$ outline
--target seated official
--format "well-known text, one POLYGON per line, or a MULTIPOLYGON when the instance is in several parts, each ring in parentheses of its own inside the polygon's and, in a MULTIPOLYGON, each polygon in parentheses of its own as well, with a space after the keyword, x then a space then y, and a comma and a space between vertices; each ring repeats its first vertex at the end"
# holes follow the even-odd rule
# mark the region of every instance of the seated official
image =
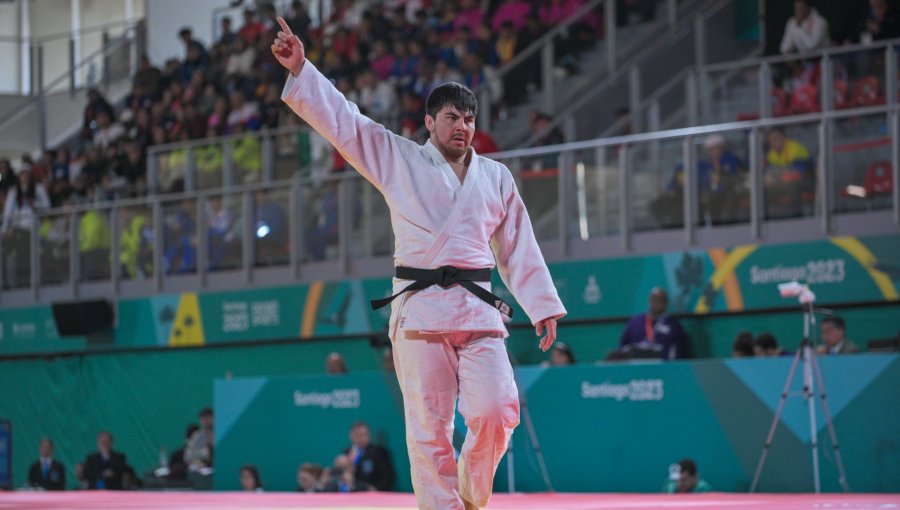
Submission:
POLYGON ((30 466, 28 478, 28 485, 32 487, 41 488, 48 490, 65 490, 65 468, 63 464, 53 458, 54 444, 49 438, 43 438, 40 443, 39 448, 39 460, 34 463, 30 466))
POLYGON ((352 426, 350 433, 351 445, 345 452, 352 464, 356 482, 368 488, 383 491, 387 491, 393 488, 395 473, 389 454, 385 448, 371 443, 371 434, 368 426, 365 422, 359 421, 352 426))
POLYGON ((126 458, 124 454, 112 450, 113 438, 109 432, 101 431, 97 436, 97 442, 98 452, 89 455, 84 464, 84 476, 87 481, 88 489, 122 490, 122 477, 126 467, 126 458))
POLYGON ((667 294, 662 288, 656 287, 650 292, 648 312, 632 317, 626 326, 621 336, 619 351, 630 355, 629 357, 660 357, 664 359, 673 359, 686 358, 688 354, 687 337, 677 319, 666 315, 668 300, 667 294))

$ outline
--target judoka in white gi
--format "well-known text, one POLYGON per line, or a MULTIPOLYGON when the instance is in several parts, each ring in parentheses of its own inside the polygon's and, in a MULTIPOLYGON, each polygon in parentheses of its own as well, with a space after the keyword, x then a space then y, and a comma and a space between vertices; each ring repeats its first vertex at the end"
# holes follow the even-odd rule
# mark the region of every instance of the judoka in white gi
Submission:
MULTIPOLYGON (((474 133, 477 104, 472 92, 460 84, 445 84, 435 89, 427 99, 425 123, 431 138, 424 146, 392 133, 359 112, 305 57, 303 45, 280 17, 281 30, 270 49, 290 72, 281 98, 305 121, 333 144, 348 162, 383 194, 390 209, 395 239, 395 266, 437 274, 438 282, 456 282, 457 270, 482 270, 482 276, 496 265, 504 282, 535 325, 541 350, 547 351, 556 338, 556 321, 566 314, 533 234, 529 217, 509 171, 504 165, 476 154, 470 145, 474 133)), ((390 330, 397 376, 403 395, 412 481, 420 509, 434 510, 463 510, 486 505, 491 494, 493 477, 519 419, 519 398, 505 346, 506 329, 502 315, 510 313, 503 301, 488 293, 491 283, 483 278, 446 285, 426 283, 419 291, 402 293, 392 303, 390 330), (457 461, 451 441, 456 402, 469 430, 457 461)), ((394 293, 402 292, 417 277, 393 279, 394 293)))

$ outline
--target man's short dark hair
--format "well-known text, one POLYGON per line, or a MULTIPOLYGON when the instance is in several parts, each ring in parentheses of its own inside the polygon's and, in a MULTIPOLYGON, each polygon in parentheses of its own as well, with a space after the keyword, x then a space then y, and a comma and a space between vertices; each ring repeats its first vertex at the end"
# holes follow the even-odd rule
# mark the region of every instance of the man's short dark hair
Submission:
POLYGON ((364 421, 362 420, 358 420, 353 423, 350 430, 354 430, 361 427, 369 428, 368 424, 364 421))
POLYGON ((213 412, 212 408, 208 407, 204 407, 206 408, 201 409, 199 413, 200 418, 201 417, 206 416, 212 416, 213 412))
POLYGON ((836 328, 842 331, 846 331, 846 327, 845 322, 841 317, 837 316, 832 316, 826 318, 822 320, 822 324, 830 324, 836 328))
POLYGON ((434 118, 445 107, 450 106, 455 108, 462 113, 470 113, 477 118, 478 108, 477 101, 473 92, 467 86, 454 82, 449 82, 436 87, 428 96, 426 100, 426 114, 434 118))
POLYGON ((777 341, 773 334, 766 332, 758 335, 754 341, 754 345, 758 346, 765 350, 777 349, 778 346, 777 341))
POLYGON ((696 464, 693 460, 689 459, 684 459, 680 461, 679 460, 678 464, 681 468, 681 472, 686 473, 693 476, 697 476, 697 469, 696 464))

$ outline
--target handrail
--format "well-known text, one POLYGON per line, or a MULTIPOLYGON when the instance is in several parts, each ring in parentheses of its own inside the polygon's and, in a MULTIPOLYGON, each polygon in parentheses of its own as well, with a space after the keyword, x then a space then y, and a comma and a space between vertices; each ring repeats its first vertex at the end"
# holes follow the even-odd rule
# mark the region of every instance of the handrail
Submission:
POLYGON ((589 13, 595 8, 607 1, 613 0, 592 0, 584 5, 563 22, 559 24, 532 43, 497 71, 497 77, 501 78, 510 72, 512 68, 518 65, 535 54, 549 41, 566 31, 570 27, 589 13))
MULTIPOLYGON (((710 134, 816 122, 869 115, 900 113, 900 104, 872 106, 792 116, 751 120, 665 130, 648 133, 641 133, 545 146, 503 151, 484 155, 496 160, 503 160, 601 148, 706 135, 710 134)), ((64 211, 58 208, 42 211, 40 215, 53 215, 83 212, 93 210, 144 206, 159 202, 175 202, 188 198, 219 196, 294 186, 321 185, 325 183, 361 178, 357 172, 327 173, 319 177, 299 176, 268 182, 249 183, 219 188, 172 193, 163 193, 137 198, 122 199, 111 202, 68 206, 64 211)), ((211 139, 226 142, 239 136, 270 136, 274 133, 284 134, 294 132, 311 131, 311 127, 282 127, 262 133, 246 133, 211 139)), ((185 148, 190 144, 196 145, 197 140, 154 147, 154 154, 185 148)))
POLYGON ((791 125, 877 114, 886 114, 900 112, 900 104, 896 105, 879 105, 790 116, 723 123, 665 130, 648 133, 641 133, 560 144, 551 146, 533 147, 500 152, 489 155, 495 159, 505 159, 538 156, 550 152, 566 152, 654 141, 658 141, 724 132, 791 125))
MULTIPOLYGON (((97 50, 81 60, 74 70, 70 69, 63 74, 48 83, 43 85, 43 88, 49 90, 70 78, 71 73, 79 71, 86 66, 91 64, 98 57, 103 56, 120 48, 128 39, 127 33, 123 33, 108 45, 97 50)), ((17 121, 30 111, 45 93, 42 89, 39 94, 31 97, 31 99, 19 105, 0 119, 0 131, 7 128, 10 124, 17 121)))
POLYGON ((900 37, 871 44, 860 43, 852 45, 827 47, 815 50, 784 55, 774 55, 743 60, 698 66, 698 71, 713 72, 752 67, 757 67, 763 64, 777 64, 806 59, 813 59, 858 51, 883 50, 887 47, 900 42, 900 37))
MULTIPOLYGON (((543 136, 560 126, 564 120, 573 113, 583 108, 586 103, 594 99, 597 92, 603 87, 597 87, 594 92, 585 94, 569 105, 563 110, 557 113, 556 117, 540 132, 532 135, 525 140, 524 145, 530 145, 543 136)), ((678 41, 694 32, 694 24, 684 26, 672 33, 667 34, 666 39, 672 41, 678 41)), ((722 0, 698 16, 705 20, 712 16, 731 3, 731 0, 722 0)), ((643 53, 636 56, 633 60, 638 61, 646 54, 643 53)))
POLYGON ((92 33, 105 31, 109 29, 122 27, 129 28, 138 24, 144 19, 142 18, 134 18, 129 20, 125 20, 82 28, 76 31, 71 31, 61 32, 45 36, 24 38, 25 37, 4 36, 0 36, 0 42, 40 44, 57 40, 69 39, 76 35, 81 36, 92 33))

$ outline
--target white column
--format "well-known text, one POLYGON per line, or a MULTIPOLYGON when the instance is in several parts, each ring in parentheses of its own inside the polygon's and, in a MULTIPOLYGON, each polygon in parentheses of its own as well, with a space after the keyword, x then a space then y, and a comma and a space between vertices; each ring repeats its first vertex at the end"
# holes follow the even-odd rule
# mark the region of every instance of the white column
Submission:
POLYGON ((134 0, 124 0, 124 5, 125 21, 131 21, 134 17, 134 0))
POLYGON ((20 60, 21 58, 20 73, 21 95, 30 95, 31 81, 30 33, 29 0, 19 0, 20 28, 19 32, 21 51, 20 60))
POLYGON ((80 0, 71 0, 71 25, 70 29, 74 47, 74 61, 69 64, 75 66, 75 88, 82 86, 82 72, 79 68, 81 61, 81 38, 80 34, 81 26, 81 9, 80 0))

